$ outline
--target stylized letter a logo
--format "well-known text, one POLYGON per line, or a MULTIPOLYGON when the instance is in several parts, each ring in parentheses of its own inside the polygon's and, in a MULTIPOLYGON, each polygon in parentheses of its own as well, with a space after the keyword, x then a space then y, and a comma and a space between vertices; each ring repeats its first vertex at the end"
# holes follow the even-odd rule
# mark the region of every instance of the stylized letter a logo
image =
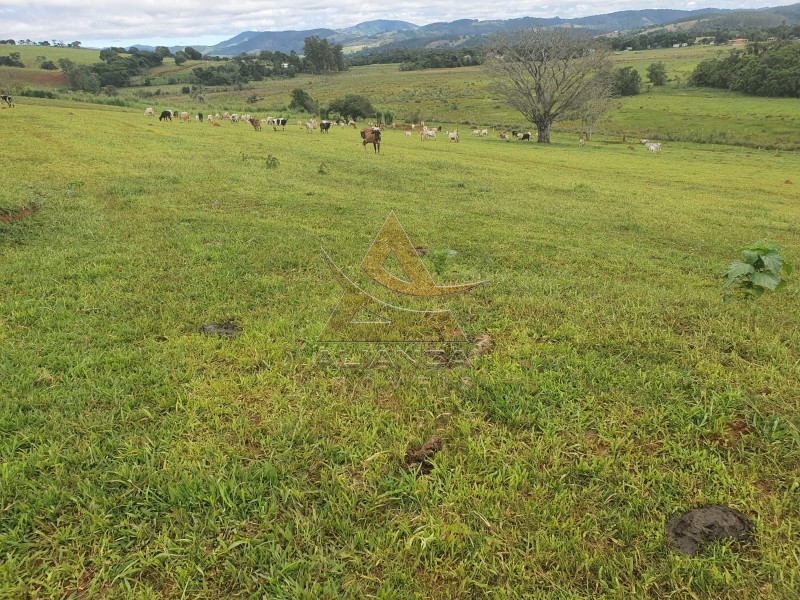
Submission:
MULTIPOLYGON (((318 339, 323 342, 462 342, 467 340, 449 310, 412 310, 384 303, 365 292, 349 279, 336 265, 323 248, 323 255, 339 285, 343 288, 344 294, 318 339), (358 320, 358 315, 368 315, 369 320, 358 320)), ((465 292, 484 282, 477 282, 447 286, 436 286, 429 273, 394 213, 391 212, 362 262, 362 269, 376 282, 393 292, 414 297, 435 297, 465 292), (386 270, 385 263, 391 256, 395 256, 408 279, 398 278, 386 270)))

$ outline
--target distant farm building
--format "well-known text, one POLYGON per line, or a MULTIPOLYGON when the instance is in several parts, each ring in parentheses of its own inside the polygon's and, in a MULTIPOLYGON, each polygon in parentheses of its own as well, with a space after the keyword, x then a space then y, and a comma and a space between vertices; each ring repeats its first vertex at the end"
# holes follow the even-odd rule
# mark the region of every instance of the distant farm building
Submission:
POLYGON ((730 40, 729 43, 733 46, 744 46, 750 41, 746 38, 735 38, 737 39, 730 40))

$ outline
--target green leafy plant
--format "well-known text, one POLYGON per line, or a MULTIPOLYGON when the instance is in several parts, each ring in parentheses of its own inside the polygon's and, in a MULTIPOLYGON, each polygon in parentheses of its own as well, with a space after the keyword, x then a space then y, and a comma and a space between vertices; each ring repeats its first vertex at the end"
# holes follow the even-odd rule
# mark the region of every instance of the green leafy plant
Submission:
POLYGON ((758 350, 758 332, 756 326, 756 306, 753 301, 759 298, 767 291, 777 291, 785 287, 787 283, 784 275, 789 276, 792 271, 792 266, 785 262, 780 252, 780 246, 776 244, 767 242, 761 242, 740 249, 741 259, 734 260, 724 275, 725 281, 723 287, 725 291, 724 299, 729 302, 734 296, 749 302, 749 319, 756 351, 758 350))
POLYGON ((270 154, 269 154, 265 162, 265 166, 269 169, 273 169, 278 168, 279 164, 280 164, 278 159, 274 156, 270 154))
POLYGON ((740 249, 741 259, 733 261, 724 276, 725 299, 730 300, 735 294, 746 300, 758 298, 766 291, 777 291, 785 287, 787 283, 781 272, 788 276, 792 271, 792 266, 785 262, 780 253, 780 245, 764 242, 759 243, 740 249))

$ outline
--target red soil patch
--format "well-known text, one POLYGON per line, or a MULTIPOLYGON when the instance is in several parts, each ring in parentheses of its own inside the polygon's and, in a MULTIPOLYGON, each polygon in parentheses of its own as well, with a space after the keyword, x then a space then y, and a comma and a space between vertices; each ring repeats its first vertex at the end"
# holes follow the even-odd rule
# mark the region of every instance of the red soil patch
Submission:
POLYGON ((48 86, 61 86, 65 84, 65 78, 63 74, 59 72, 51 72, 44 71, 30 74, 25 77, 26 81, 33 84, 48 86))
POLYGON ((31 216, 34 212, 34 210, 30 208, 24 208, 13 211, 0 213, 0 223, 4 224, 8 224, 21 219, 31 216))

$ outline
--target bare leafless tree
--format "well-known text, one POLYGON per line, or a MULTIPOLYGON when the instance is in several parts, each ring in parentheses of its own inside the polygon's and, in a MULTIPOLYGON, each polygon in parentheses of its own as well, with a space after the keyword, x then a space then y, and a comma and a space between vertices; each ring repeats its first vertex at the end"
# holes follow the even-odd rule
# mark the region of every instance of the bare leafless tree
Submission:
POLYGON ((523 115, 537 127, 537 142, 549 144, 552 124, 559 120, 575 118, 592 102, 611 95, 611 67, 607 50, 597 45, 589 38, 577 35, 567 28, 540 29, 536 28, 503 33, 494 36, 485 65, 492 79, 491 90, 523 115))

